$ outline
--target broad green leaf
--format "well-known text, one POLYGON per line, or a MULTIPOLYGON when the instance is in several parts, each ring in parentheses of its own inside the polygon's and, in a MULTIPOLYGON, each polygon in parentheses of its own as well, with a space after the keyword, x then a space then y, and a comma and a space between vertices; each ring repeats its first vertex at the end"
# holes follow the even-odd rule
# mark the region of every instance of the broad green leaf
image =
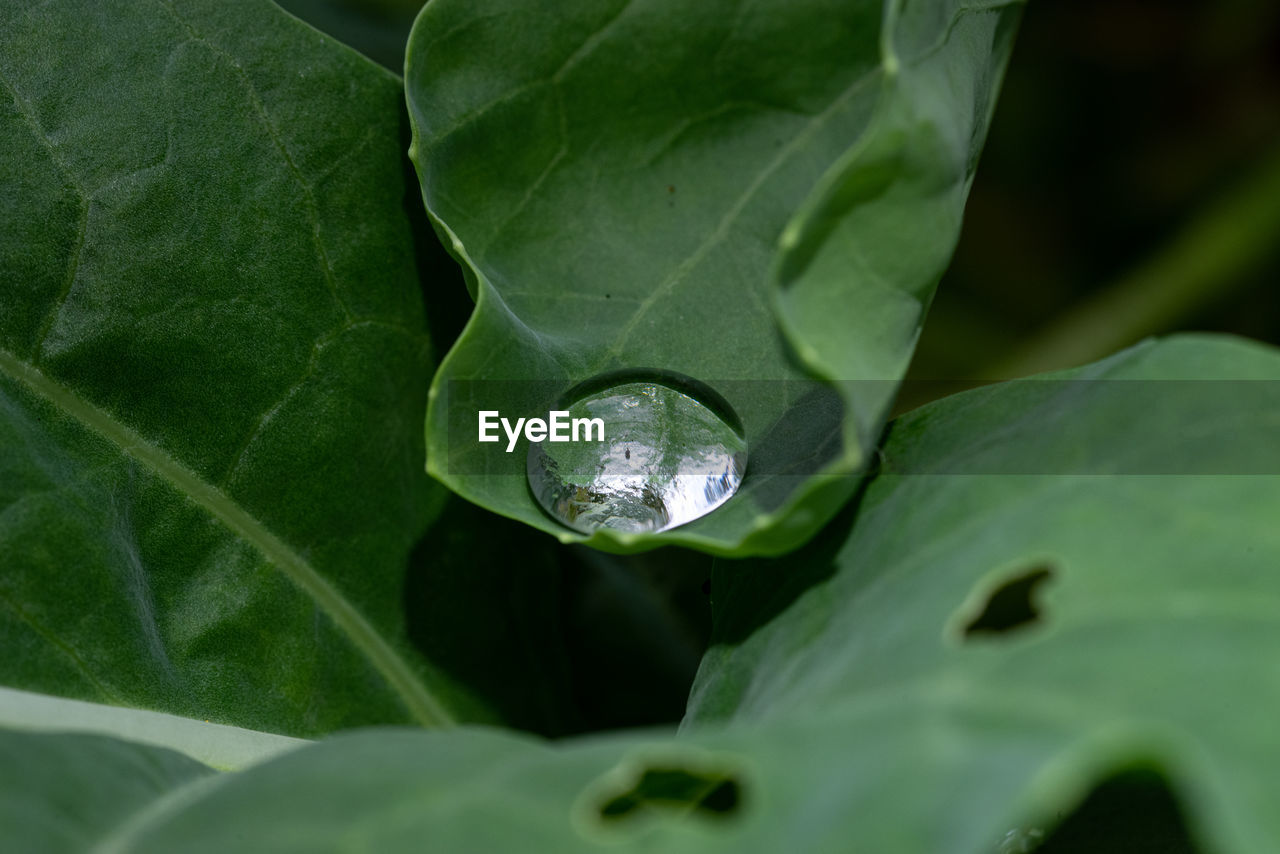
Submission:
POLYGON ((406 61, 406 86, 423 198, 440 234, 464 267, 477 309, 435 377, 426 426, 429 469, 468 500, 571 541, 619 551, 676 543, 723 554, 777 554, 803 543, 852 495, 911 353, 926 308, 958 235, 960 214, 1009 49, 1017 8, 1010 3, 771 0, 767 3, 576 0, 548 9, 509 0, 432 0, 415 23, 406 61), (606 371, 639 369, 677 372, 707 384, 727 399, 744 423, 752 460, 738 497, 699 521, 665 534, 573 533, 543 514, 525 487, 523 453, 476 442, 478 409, 494 409, 514 419, 544 414, 549 402, 572 386, 606 371))
MULTIPOLYGON (((959 833, 929 838, 916 827, 888 826, 902 811, 875 812, 867 807, 881 782, 891 786, 913 767, 896 768, 899 751, 909 758, 911 745, 893 741, 861 751, 862 768, 830 743, 839 729, 793 725, 770 727, 766 737, 751 731, 709 733, 678 739, 653 733, 544 744, 512 733, 466 728, 442 732, 374 730, 342 734, 239 773, 177 782, 110 824, 93 820, 101 813, 122 812, 110 790, 115 768, 98 760, 105 747, 81 750, 87 736, 50 737, 0 732, 0 753, 7 751, 77 782, 85 777, 92 785, 70 787, 80 799, 69 824, 97 850, 116 852, 316 852, 339 851, 417 852, 424 849, 454 852, 667 852, 685 854, 878 851, 999 852, 1012 827, 974 846, 959 833), (876 830, 916 836, 909 844, 876 843, 876 830)), ((0 771, 0 800, 17 800, 24 811, 13 816, 8 837, 22 850, 50 851, 42 825, 63 794, 50 785, 28 794, 0 771)), ((958 810, 993 811, 980 780, 966 789, 942 793, 920 778, 915 787, 952 798, 958 810)), ((130 749, 155 751, 115 740, 110 746, 127 757, 130 749)))
POLYGON ((825 732, 849 761, 851 802, 864 818, 858 837, 873 850, 982 850, 979 842, 1013 819, 1010 804, 1050 818, 1106 772, 1133 762, 1150 762, 1167 771, 1211 851, 1264 852, 1280 847, 1280 823, 1272 806, 1280 790, 1280 772, 1271 758, 1280 746, 1272 711, 1280 701, 1280 672, 1272 661, 1280 638, 1280 543, 1275 522, 1280 516, 1280 352, 1231 339, 1187 337, 1142 345, 1087 368, 973 391, 923 408, 896 421, 883 452, 883 471, 848 512, 783 567, 770 563, 725 564, 714 580, 716 635, 693 691, 686 725, 693 733, 715 721, 759 729, 806 723, 825 732), (1038 609, 1038 620, 1006 633, 980 630, 979 617, 1010 597, 1038 609))
POLYGON ((0 18, 0 345, 0 680, 12 687, 303 736, 367 722, 438 721, 446 715, 426 685, 430 671, 406 644, 401 596, 406 560, 441 498, 424 473, 419 434, 430 360, 405 204, 398 80, 265 2, 51 0, 5 4, 0 18))
MULTIPOLYGON (((868 820, 849 809, 851 771, 847 756, 829 748, 830 732, 775 728, 767 740, 754 733, 723 733, 678 740, 660 733, 616 736, 548 745, 514 733, 466 728, 440 732, 376 730, 342 734, 239 773, 181 782, 95 838, 87 821, 77 822, 98 850, 117 852, 313 852, 363 850, 393 853, 432 850, 452 852, 668 852, 672 854, 860 851, 857 827, 868 820)), ((86 768, 106 746, 80 758, 50 737, 0 733, 0 744, 75 778, 110 780, 113 768, 86 768)), ((19 841, 37 837, 47 806, 38 800, 25 816, 15 816, 12 836, 19 841)), ((87 814, 116 807, 108 792, 88 790, 81 795, 87 814)), ((0 802, 22 784, 0 776, 0 802)), ((110 741, 109 746, 127 755, 128 743, 110 741)), ((38 792, 49 801, 59 796, 56 790, 38 792)))

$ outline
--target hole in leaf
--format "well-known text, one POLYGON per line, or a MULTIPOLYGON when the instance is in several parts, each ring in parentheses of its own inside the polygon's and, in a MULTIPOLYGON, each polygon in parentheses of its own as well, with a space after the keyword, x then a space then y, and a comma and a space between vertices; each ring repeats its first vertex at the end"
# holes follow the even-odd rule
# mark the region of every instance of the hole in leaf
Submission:
POLYGON ((600 805, 599 812, 601 819, 618 820, 648 809, 663 809, 723 816, 737 811, 741 798, 740 785, 733 777, 714 773, 699 773, 680 768, 648 768, 632 788, 600 805))
POLYGON ((1041 615, 1037 600, 1038 589, 1053 576, 1049 567, 1038 567, 1007 580, 991 592, 981 610, 963 629, 964 637, 985 636, 1007 633, 1025 628, 1041 620, 1041 615))
POLYGON ((1123 771, 1103 781, 1037 845, 1009 848, 1009 854, 1024 851, 1039 854, 1073 854, 1078 851, 1096 854, 1199 854, 1202 850, 1193 839, 1175 794, 1162 774, 1152 769, 1141 768, 1123 771))
POLYGON ((656 824, 694 820, 722 822, 736 818, 743 809, 745 787, 740 766, 729 758, 683 747, 680 751, 661 750, 623 761, 587 787, 575 808, 579 829, 590 835, 598 835, 603 841, 636 835, 656 824))

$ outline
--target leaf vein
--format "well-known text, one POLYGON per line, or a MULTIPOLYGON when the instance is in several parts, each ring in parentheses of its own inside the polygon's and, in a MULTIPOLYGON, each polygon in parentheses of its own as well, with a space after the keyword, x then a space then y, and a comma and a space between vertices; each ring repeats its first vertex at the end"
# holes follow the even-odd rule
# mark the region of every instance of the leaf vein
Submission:
POLYGON ((869 83, 879 78, 882 69, 878 68, 857 78, 833 100, 831 104, 809 122, 808 126, 775 155, 757 175, 721 218, 715 227, 700 243, 691 254, 649 292, 629 321, 618 330, 613 343, 606 352, 612 357, 621 357, 629 340, 644 317, 671 293, 705 259, 709 252, 729 235, 736 220, 769 179, 806 143, 811 139, 831 116, 869 83))
POLYGON ((633 4, 634 0, 624 0, 615 13, 594 32, 565 60, 557 71, 551 76, 551 81, 557 85, 579 64, 588 57, 603 43, 611 29, 616 26, 633 4))
POLYGON ((206 797, 237 777, 234 773, 222 772, 200 777, 181 786, 164 793, 128 816, 110 832, 87 850, 92 854, 111 854, 130 851, 148 829, 161 824, 165 820, 206 797))
POLYGON ((633 0, 626 0, 618 11, 598 30, 594 32, 548 77, 535 79, 519 85, 491 101, 455 119, 449 127, 429 140, 427 145, 432 146, 477 122, 493 110, 541 87, 548 86, 558 87, 566 75, 602 42, 606 32, 621 19, 633 0))
POLYGON ((566 117, 562 97, 557 88, 555 90, 560 142, 559 147, 535 180, 530 185, 521 199, 496 227, 484 247, 478 250, 474 258, 476 264, 482 263, 487 252, 523 212, 532 201, 542 186, 569 152, 569 143, 566 117))
POLYGON ((68 259, 67 267, 59 293, 37 332, 32 348, 33 359, 38 365, 45 340, 60 313, 71 290, 78 272, 88 225, 88 220, 91 198, 84 185, 61 156, 30 105, 21 95, 17 86, 0 70, 0 81, 11 93, 14 105, 31 132, 34 139, 44 147, 54 165, 63 175, 69 184, 77 193, 80 203, 80 215, 74 247, 68 259))
POLYGON ((54 633, 40 624, 16 603, 4 589, 0 587, 0 601, 23 622, 53 647, 57 649, 73 662, 82 675, 97 689, 102 698, 112 703, 119 703, 120 699, 97 679, 83 660, 77 655, 72 647, 63 641, 54 633))
POLYGON ((374 320, 362 320, 357 322, 350 322, 316 340, 311 349, 307 365, 300 376, 286 388, 284 392, 255 419, 255 424, 238 447, 237 451, 231 455, 231 462, 217 485, 225 490, 242 463, 245 454, 270 421, 314 374, 320 353, 346 333, 354 329, 367 326, 381 326, 411 337, 417 337, 414 333, 401 325, 374 320))
POLYGON ((134 459, 249 544, 313 600, 371 663, 400 698, 413 719, 426 726, 451 724, 453 719, 394 648, 378 634, 362 613, 304 558, 222 490, 202 478, 162 448, 36 368, 0 348, 0 370, 118 448, 121 453, 134 459))
POLYGON ((193 41, 205 47, 228 64, 241 81, 250 103, 268 136, 281 155, 287 170, 302 194, 312 229, 312 241, 319 265, 333 300, 349 321, 352 316, 351 311, 339 291, 327 250, 322 239, 321 218, 313 187, 305 178, 285 144, 279 130, 273 122, 254 84, 238 59, 195 30, 187 20, 179 14, 171 0, 155 0, 158 4, 164 7, 179 25, 183 27, 193 41))
POLYGON ((80 206, 81 213, 77 228, 77 238, 70 254, 60 290, 38 331, 31 350, 33 364, 40 364, 43 354, 43 349, 49 334, 60 316, 73 288, 79 272, 88 226, 89 214, 93 202, 83 199, 80 206))

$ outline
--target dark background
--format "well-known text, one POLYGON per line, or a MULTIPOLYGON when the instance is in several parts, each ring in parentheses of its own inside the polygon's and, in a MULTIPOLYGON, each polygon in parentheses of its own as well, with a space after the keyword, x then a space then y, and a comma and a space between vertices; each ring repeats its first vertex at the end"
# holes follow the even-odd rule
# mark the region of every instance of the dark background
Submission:
MULTIPOLYGON (((1153 334, 1185 330, 1227 331, 1280 345, 1280 2, 1274 0, 1030 0, 971 196, 955 260, 940 286, 911 371, 898 411, 973 382, 1017 376, 1090 362, 1153 334)), ((712 559, 669 549, 629 558, 548 546, 544 535, 494 518, 496 552, 456 561, 428 535, 407 581, 410 600, 444 603, 497 590, 505 604, 492 625, 477 626, 473 637, 460 637, 427 609, 411 618, 411 634, 428 655, 515 725, 550 735, 677 721, 709 632, 708 590, 712 559), (503 542, 519 544, 531 570, 512 578, 503 542)), ((1194 851, 1174 796, 1157 772, 1135 768, 1103 784, 1051 834, 1039 851, 1194 851)), ((403 48, 420 0, 278 0, 285 8, 397 72, 402 68, 403 48)), ((423 259, 433 280, 434 330, 442 353, 470 309, 461 277, 444 251, 427 245, 423 259), (455 298, 441 305, 448 279, 456 279, 455 298)), ((447 513, 452 516, 484 513, 461 502, 447 513)))

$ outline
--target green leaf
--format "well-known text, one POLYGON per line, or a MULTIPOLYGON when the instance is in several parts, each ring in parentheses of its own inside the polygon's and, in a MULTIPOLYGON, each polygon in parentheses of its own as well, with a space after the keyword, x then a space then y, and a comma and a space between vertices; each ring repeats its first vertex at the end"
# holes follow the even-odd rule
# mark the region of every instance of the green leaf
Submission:
POLYGON ((868 851, 981 850, 1021 816, 1052 819, 1107 772, 1146 762, 1166 772, 1211 851, 1271 851, 1280 845, 1280 823, 1270 805, 1280 787, 1272 709, 1280 702, 1280 678, 1270 659, 1280 636, 1275 604, 1280 594, 1280 545, 1274 522, 1280 512, 1280 353, 1271 348, 1223 338, 1183 337, 1134 348, 1093 366, 962 394, 915 411, 896 422, 883 451, 883 470, 851 509, 788 563, 722 564, 713 581, 716 633, 692 694, 686 725, 694 733, 714 722, 771 732, 775 726, 809 725, 847 758, 851 776, 844 795, 861 818, 857 837, 868 851))
MULTIPOLYGON (((1272 804, 1280 776, 1271 759, 1280 682, 1272 665, 1280 542, 1272 533, 1280 492, 1280 455, 1272 440, 1280 415, 1280 352, 1227 339, 1185 338, 1138 347, 1097 365, 1053 377, 986 388, 933 404, 898 421, 884 450, 889 468, 810 545, 780 561, 722 562, 713 590, 720 611, 717 646, 706 660, 684 733, 635 732, 545 744, 516 734, 466 728, 437 733, 383 730, 341 735, 230 776, 213 788, 183 783, 109 837, 128 851, 211 850, 420 850, 424 839, 443 851, 886 852, 992 853, 1009 840, 1036 838, 1025 822, 1047 826, 1111 773, 1137 764, 1163 771, 1186 806, 1194 837, 1225 854, 1275 851, 1280 835, 1272 804), (1040 610, 1038 621, 1002 632, 988 594, 1043 568, 1049 578, 1020 595, 1040 610)), ((64 751, 39 763, 93 761, 64 751)), ((17 783, 0 778, 0 804, 17 783)), ((91 806, 108 796, 98 790, 84 795, 91 806)))
POLYGON ((197 793, 230 779, 174 751, 96 735, 78 734, 33 734, 0 730, 0 822, 6 850, 28 854, 69 854, 87 851, 112 852, 122 850, 116 840, 130 834, 130 824, 181 806, 181 796, 197 793))
MULTIPOLYGON (((100 850, 139 852, 199 851, 294 852, 365 850, 384 852, 420 852, 428 840, 431 850, 555 852, 604 851, 722 852, 849 851, 857 838, 843 833, 851 818, 841 798, 815 799, 814 785, 835 782, 849 771, 844 758, 797 730, 787 733, 796 756, 775 739, 760 750, 749 747, 754 738, 723 734, 702 739, 706 747, 660 734, 608 737, 553 746, 501 731, 461 728, 443 732, 380 730, 345 733, 236 774, 183 782, 96 837, 87 826, 81 833, 100 850), (796 758, 812 759, 808 767, 797 765, 796 758), (750 759, 738 751, 754 749, 750 759)), ((0 747, 74 778, 98 778, 100 790, 83 792, 81 810, 92 815, 114 805, 106 785, 114 769, 91 767, 105 745, 80 757, 52 737, 0 733, 0 747)), ((11 822, 16 839, 38 838, 43 803, 11 822)), ((23 784, 0 771, 0 804, 23 784)), ((129 744, 110 741, 109 746, 127 755, 129 744)), ((58 794, 56 789, 37 793, 52 801, 58 794)))
POLYGON ((306 736, 357 723, 444 720, 447 716, 427 686, 431 671, 406 645, 401 593, 406 560, 442 497, 425 475, 418 431, 431 364, 407 218, 398 79, 264 2, 100 2, 53 0, 7 4, 0 14, 0 190, 7 225, 0 239, 0 561, 0 681, 18 688, 306 736))
POLYGON ((558 5, 555 13, 508 0, 432 0, 415 23, 406 61, 406 85, 423 197, 439 232, 465 269, 476 312, 434 379, 426 429, 430 472, 468 500, 571 541, 626 552, 674 542, 721 554, 773 554, 794 548, 815 532, 854 490, 911 354, 927 304, 958 236, 960 214, 1009 48, 1016 8, 1006 3, 774 0, 763 5, 716 0, 697 4, 582 0, 558 5), (658 535, 598 531, 588 539, 543 515, 525 487, 523 454, 475 442, 478 409, 495 409, 513 418, 544 414, 549 401, 575 384, 609 370, 675 371, 707 384, 727 399, 744 423, 753 463, 735 500, 688 526, 658 535), (810 421, 798 435, 797 411, 810 421))

